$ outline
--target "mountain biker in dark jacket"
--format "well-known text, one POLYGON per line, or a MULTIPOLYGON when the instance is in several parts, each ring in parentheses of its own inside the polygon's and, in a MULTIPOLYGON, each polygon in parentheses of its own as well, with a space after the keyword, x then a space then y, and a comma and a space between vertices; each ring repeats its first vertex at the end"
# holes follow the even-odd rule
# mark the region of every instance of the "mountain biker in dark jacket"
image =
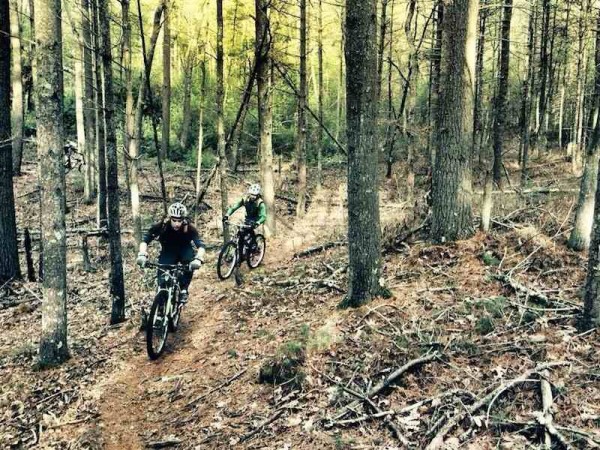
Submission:
POLYGON ((180 281, 181 290, 180 295, 180 302, 186 303, 188 296, 188 287, 191 282, 193 271, 200 268, 205 256, 205 246, 202 241, 197 230, 186 217, 187 213, 186 207, 180 203, 173 203, 168 210, 168 217, 161 221, 152 225, 143 236, 136 262, 140 267, 144 267, 148 259, 147 247, 155 238, 161 243, 161 250, 158 261, 159 264, 174 264, 181 263, 188 266, 189 270, 186 270, 180 281))
POLYGON ((229 207, 223 219, 224 223, 230 219, 228 217, 244 205, 246 211, 245 224, 250 227, 243 230, 244 234, 249 234, 251 238, 252 248, 254 249, 256 245, 256 237, 254 229, 265 222, 267 214, 265 204, 261 196, 261 188, 259 184, 252 184, 249 188, 246 195, 240 198, 236 203, 229 207))

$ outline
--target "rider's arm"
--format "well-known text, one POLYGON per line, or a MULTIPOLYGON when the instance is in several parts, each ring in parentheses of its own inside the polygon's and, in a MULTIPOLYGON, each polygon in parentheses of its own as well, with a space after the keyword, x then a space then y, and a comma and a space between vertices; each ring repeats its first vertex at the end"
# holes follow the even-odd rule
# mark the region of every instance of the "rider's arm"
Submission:
POLYGON ((205 245, 202 240, 196 228, 190 225, 189 229, 191 234, 191 241, 197 249, 195 258, 200 259, 198 260, 204 261, 205 257, 205 245))
POLYGON ((147 253, 147 248, 149 243, 159 236, 162 225, 161 221, 159 223, 152 225, 144 234, 140 243, 139 248, 139 253, 147 253))
POLYGON ((243 205, 243 197, 236 202, 236 203, 229 207, 226 213, 227 216, 230 216, 232 214, 243 205))
POLYGON ((266 207, 264 201, 260 203, 259 210, 259 215, 258 219, 256 223, 259 225, 264 223, 266 220, 266 215, 267 215, 266 211, 266 207))

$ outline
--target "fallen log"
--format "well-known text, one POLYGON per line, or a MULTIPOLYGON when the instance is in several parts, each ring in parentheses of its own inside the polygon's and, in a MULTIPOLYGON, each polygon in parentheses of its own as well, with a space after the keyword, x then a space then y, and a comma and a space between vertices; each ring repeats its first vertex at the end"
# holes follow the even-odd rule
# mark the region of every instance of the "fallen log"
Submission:
POLYGON ((317 253, 321 252, 328 249, 340 246, 348 245, 346 241, 335 241, 329 242, 324 244, 312 247, 300 252, 295 253, 292 258, 300 258, 308 256, 317 253))

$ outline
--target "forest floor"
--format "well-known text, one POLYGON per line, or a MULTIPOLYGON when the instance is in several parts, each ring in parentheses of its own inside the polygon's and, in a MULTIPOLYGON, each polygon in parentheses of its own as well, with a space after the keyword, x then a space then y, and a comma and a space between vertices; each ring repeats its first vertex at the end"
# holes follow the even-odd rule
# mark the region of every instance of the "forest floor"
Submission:
MULTIPOLYGON (((69 346, 72 358, 59 368, 39 370, 35 362, 41 318, 41 290, 36 282, 12 282, 0 288, 0 448, 114 449, 172 448, 325 449, 464 448, 541 448, 547 438, 555 448, 600 448, 600 338, 598 330, 584 332, 577 328, 587 256, 565 248, 578 184, 577 177, 565 178, 570 164, 558 157, 531 169, 537 187, 551 187, 559 192, 497 195, 492 232, 444 246, 428 243, 424 229, 411 233, 424 219, 414 216, 398 180, 383 183, 381 212, 384 229, 383 278, 393 295, 352 310, 337 309, 347 285, 347 250, 344 244, 303 257, 296 254, 312 246, 345 240, 344 178, 329 170, 323 191, 313 190, 306 218, 293 218, 294 205, 283 200, 278 205, 279 238, 267 241, 267 255, 262 265, 252 272, 243 266, 244 286, 236 287, 232 279, 221 282, 216 277, 217 250, 210 251, 208 263, 196 273, 179 332, 170 335, 167 350, 157 362, 147 359, 144 333, 139 331, 139 311, 153 296, 153 273, 134 267, 135 246, 130 235, 124 237, 125 273, 130 319, 119 326, 108 326, 110 310, 107 288, 109 266, 106 245, 90 239, 93 273, 83 270, 78 238, 69 238, 69 346), (549 388, 552 405, 541 401, 549 388)), ((34 166, 27 166, 27 173, 16 181, 19 228, 37 223, 34 166)), ((80 204, 78 175, 71 172, 68 228, 93 228, 93 207, 80 204)), ((218 244, 220 215, 208 208, 197 221, 207 243, 218 244)), ((180 182, 170 175, 168 184, 176 196, 192 190, 192 180, 180 182)), ((234 178, 235 194, 240 194, 256 174, 250 172, 244 181, 234 178)), ((153 172, 149 167, 143 193, 156 192, 153 172)), ((423 199, 425 180, 417 177, 416 199, 423 199)), ((151 203, 147 219, 159 217, 160 203, 151 203)), ((206 200, 209 205, 220 204, 214 186, 206 200)), ((283 195, 292 196, 288 180, 282 180, 283 195)), ((126 205, 122 205, 124 229, 128 227, 126 205)))

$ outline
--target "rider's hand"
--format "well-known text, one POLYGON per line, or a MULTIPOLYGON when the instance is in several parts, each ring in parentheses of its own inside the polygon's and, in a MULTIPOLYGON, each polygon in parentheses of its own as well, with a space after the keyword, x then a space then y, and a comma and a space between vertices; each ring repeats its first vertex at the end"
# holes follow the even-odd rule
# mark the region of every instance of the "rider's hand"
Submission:
POLYGON ((196 270, 200 268, 202 264, 202 261, 198 258, 196 258, 190 262, 189 266, 190 270, 196 270))
POLYGON ((146 264, 148 256, 148 254, 144 252, 139 252, 136 260, 136 264, 142 268, 144 268, 146 264))
POLYGON ((228 215, 224 215, 222 219, 223 222, 227 222, 229 221, 229 217, 228 215))
POLYGON ((253 229, 255 229, 260 225, 257 222, 253 221, 251 221, 250 223, 250 227, 253 229))

